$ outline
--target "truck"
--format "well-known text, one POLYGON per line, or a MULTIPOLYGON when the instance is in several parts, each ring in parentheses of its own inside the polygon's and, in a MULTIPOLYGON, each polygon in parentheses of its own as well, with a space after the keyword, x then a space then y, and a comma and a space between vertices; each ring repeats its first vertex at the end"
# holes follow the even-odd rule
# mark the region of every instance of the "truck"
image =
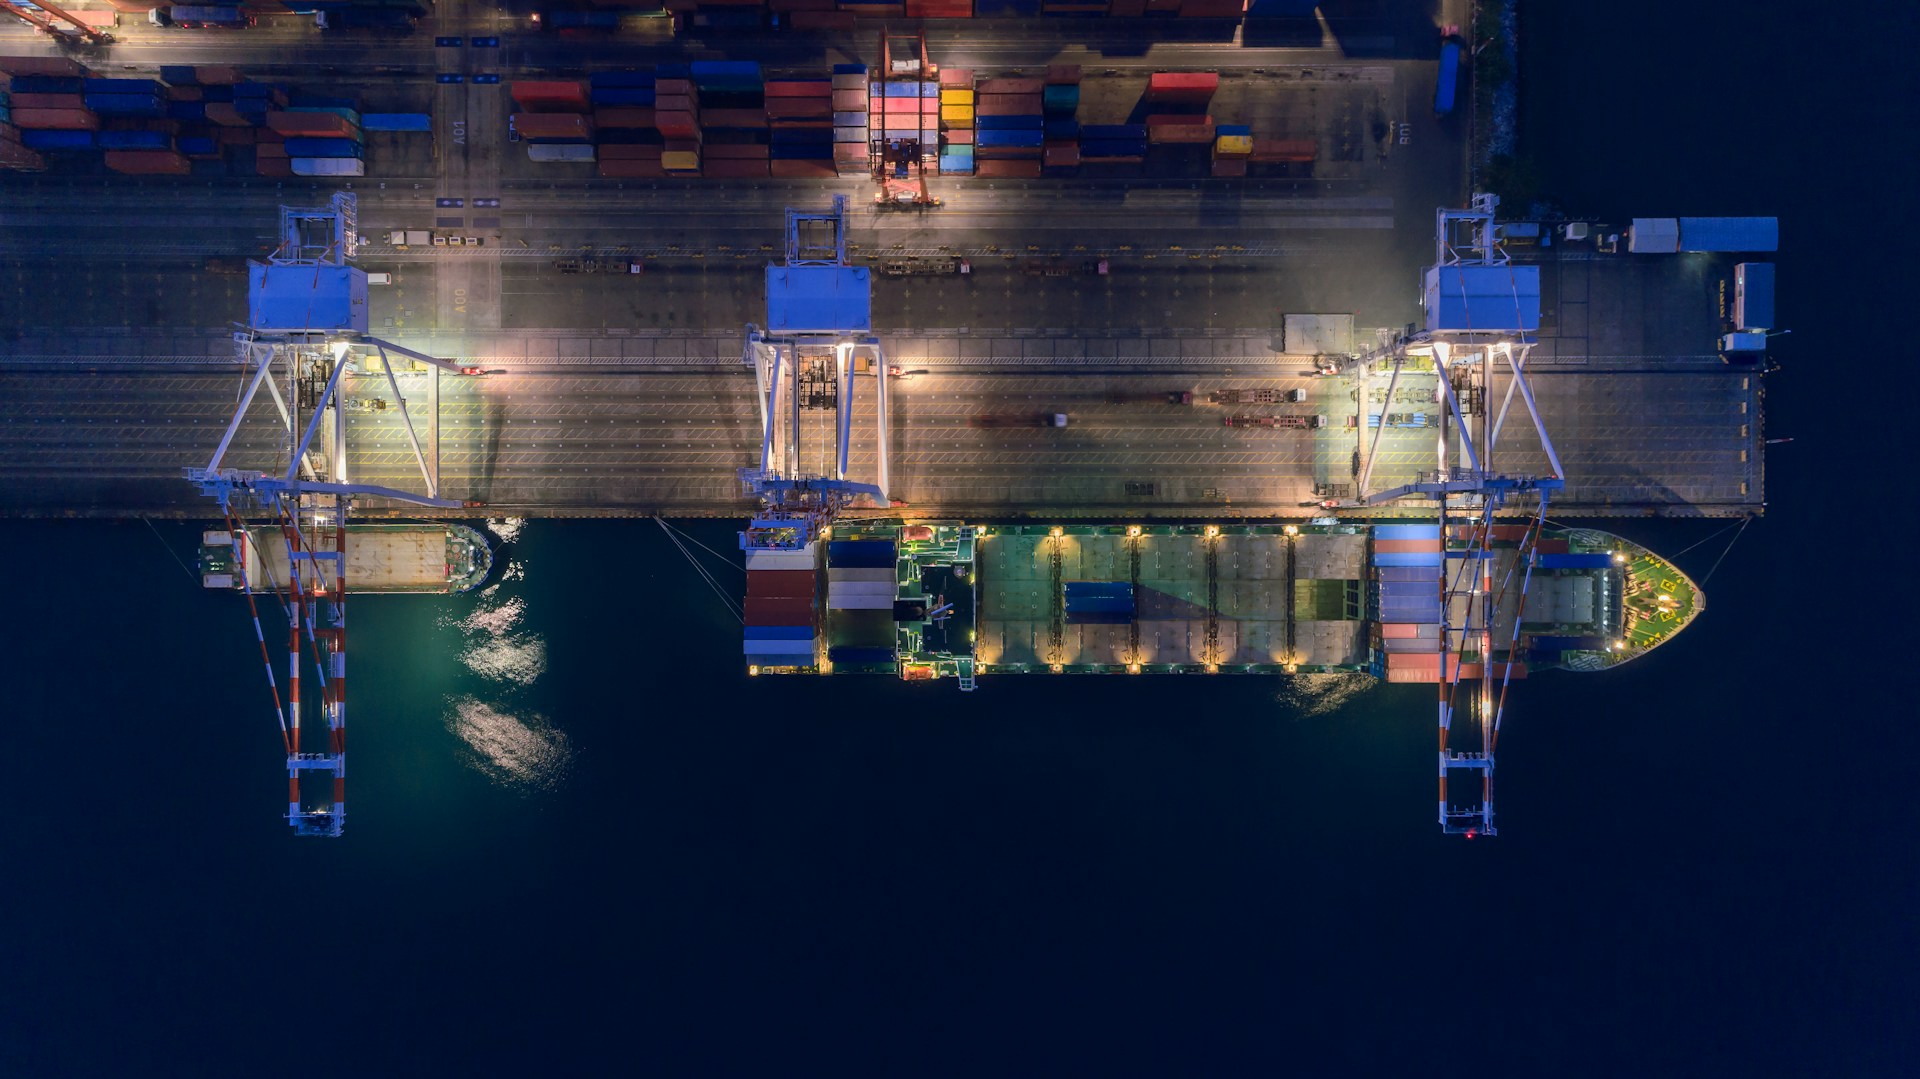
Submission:
POLYGON ((346 8, 316 12, 315 26, 322 31, 370 30, 388 36, 408 36, 415 30, 414 16, 407 9, 388 7, 376 8, 346 8))
POLYGON ((1252 390, 1229 390, 1215 392, 1209 395, 1209 402, 1216 404, 1255 404, 1268 405, 1280 403, 1282 399, 1295 403, 1304 402, 1308 396, 1304 389, 1295 389, 1288 391, 1282 391, 1271 389, 1254 389, 1252 390))
POLYGON ((240 29, 253 26, 256 20, 239 6, 174 5, 170 7, 157 7, 149 10, 148 15, 150 24, 161 27, 172 26, 185 29, 220 28, 240 29))
MULTIPOLYGON (((1441 419, 1440 414, 1394 412, 1384 414, 1385 426, 1392 428, 1419 428, 1438 427, 1441 419)), ((1369 413, 1367 425, 1370 429, 1381 427, 1384 417, 1379 413, 1369 413)), ((1357 429, 1358 423, 1356 416, 1346 416, 1345 425, 1348 429, 1357 429)))
POLYGON ((949 256, 934 257, 910 257, 887 259, 881 263, 881 273, 886 276, 927 276, 960 274, 970 272, 970 267, 965 259, 949 256))
POLYGON ((1457 26, 1447 26, 1443 32, 1434 102, 1435 117, 1445 117, 1453 111, 1456 101, 1462 57, 1462 43, 1457 26))
POLYGON ((1022 273, 1034 276, 1067 276, 1079 273, 1107 276, 1110 270, 1109 260, 1104 258, 1075 262, 1064 259, 1026 259, 1021 266, 1022 273))
POLYGON ((1225 416, 1223 426, 1236 428, 1305 429, 1325 428, 1328 418, 1324 415, 1264 415, 1239 414, 1225 416))
POLYGON ((1740 331, 1763 331, 1774 328, 1774 265, 1770 263, 1742 262, 1735 266, 1734 328, 1740 331))
POLYGON ((1054 428, 1064 428, 1068 426, 1069 417, 1064 413, 1050 413, 999 415, 980 415, 972 418, 971 425, 976 428, 1022 428, 1031 427, 1054 428))

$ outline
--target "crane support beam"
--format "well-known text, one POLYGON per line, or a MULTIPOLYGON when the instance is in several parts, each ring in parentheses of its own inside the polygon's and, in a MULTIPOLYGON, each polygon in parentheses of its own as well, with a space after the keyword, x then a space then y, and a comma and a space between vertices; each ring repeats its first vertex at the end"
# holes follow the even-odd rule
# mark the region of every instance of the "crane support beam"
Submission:
MULTIPOLYGON (((1387 426, 1384 420, 1375 431, 1364 461, 1356 492, 1359 501, 1366 502, 1369 485, 1380 443, 1387 426)), ((1386 392, 1386 405, 1390 405, 1404 365, 1403 359, 1395 359, 1386 392)), ((1363 388, 1361 404, 1362 425, 1370 406, 1363 388)))

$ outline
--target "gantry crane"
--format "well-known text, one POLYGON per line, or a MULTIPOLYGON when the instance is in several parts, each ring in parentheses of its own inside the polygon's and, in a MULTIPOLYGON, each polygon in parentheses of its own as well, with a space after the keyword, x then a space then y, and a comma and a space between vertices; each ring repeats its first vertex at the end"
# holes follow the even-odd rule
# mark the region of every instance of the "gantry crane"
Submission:
POLYGON ((474 375, 470 369, 368 336, 367 276, 348 262, 356 247, 354 195, 340 192, 325 208, 280 208, 280 245, 265 263, 249 262, 249 317, 246 329, 234 335, 247 384, 207 465, 184 469, 187 479, 220 504, 240 584, 251 614, 283 739, 288 777, 287 819, 298 836, 341 836, 345 817, 346 533, 352 498, 370 497, 444 509, 477 507, 480 503, 442 497, 438 472, 438 374, 474 375), (385 373, 420 469, 424 493, 358 482, 351 477, 342 377, 355 364, 385 373), (266 387, 284 439, 268 467, 230 468, 225 460, 262 387, 266 387), (388 354, 405 356, 432 368, 430 451, 423 452, 388 354), (265 595, 283 607, 288 627, 286 698, 276 682, 257 597, 265 595), (302 744, 302 671, 318 673, 320 712, 328 730, 326 750, 314 753, 302 744), (285 560, 269 558, 248 526, 248 514, 258 514, 285 549, 285 560), (308 806, 301 779, 313 771, 331 776, 328 798, 308 806), (287 580, 276 579, 273 564, 286 566, 287 580))
POLYGON ((917 32, 889 32, 883 29, 879 35, 880 68, 872 84, 868 124, 870 145, 870 167, 876 186, 874 201, 877 207, 921 209, 940 206, 940 201, 929 192, 926 179, 926 162, 939 153, 939 126, 936 111, 929 115, 916 88, 914 114, 910 117, 890 111, 893 98, 887 87, 932 81, 938 71, 928 58, 924 35, 917 32))
POLYGON ((103 29, 86 23, 62 8, 44 0, 33 0, 32 10, 7 0, 0 0, 0 11, 5 11, 27 22, 58 40, 76 40, 94 44, 111 44, 115 39, 103 29), (62 26, 42 16, 41 11, 69 25, 62 26))
POLYGON ((1495 835, 1493 786, 1495 750, 1533 563, 1531 552, 1543 524, 1550 494, 1565 487, 1565 474, 1527 379, 1526 360, 1539 319, 1539 268, 1514 265, 1500 245, 1495 222, 1498 198, 1482 193, 1464 210, 1440 209, 1436 222, 1436 261, 1424 273, 1425 327, 1394 335, 1374 349, 1331 363, 1325 373, 1354 377, 1358 383, 1358 480, 1353 495, 1324 501, 1327 509, 1371 507, 1406 497, 1423 497, 1438 502, 1442 546, 1440 654, 1438 705, 1439 823, 1446 834, 1495 835), (1405 370, 1415 364, 1432 366, 1441 411, 1434 467, 1391 489, 1375 492, 1370 485, 1385 422, 1370 423, 1369 375, 1381 365, 1390 369, 1385 401, 1391 402, 1405 370), (1504 472, 1495 462, 1500 435, 1516 390, 1531 417, 1547 470, 1541 474, 1504 472), (1537 496, 1538 511, 1521 540, 1520 552, 1497 583, 1489 548, 1494 511, 1516 496, 1537 496), (1462 806, 1449 799, 1449 775, 1463 771, 1480 773, 1479 797, 1462 806), (1469 717, 1480 733, 1478 749, 1455 750, 1462 699, 1470 701, 1469 717), (1505 662, 1496 662, 1495 627, 1504 610, 1511 622, 1505 662), (1486 407, 1499 365, 1509 378, 1497 417, 1486 407), (1469 415, 1479 416, 1477 438, 1469 415))
POLYGON ((871 325, 870 270, 850 265, 847 256, 847 198, 836 195, 828 213, 786 210, 785 262, 766 267, 767 329, 748 326, 744 360, 755 372, 762 436, 758 466, 740 471, 745 491, 761 508, 741 537, 742 549, 799 550, 811 543, 842 507, 864 500, 879 506, 888 506, 887 364, 871 325), (858 378, 863 368, 872 375, 875 387, 874 426, 876 465, 870 480, 848 478, 858 378), (832 413, 831 435, 817 446, 806 445, 804 417, 809 410, 832 413))

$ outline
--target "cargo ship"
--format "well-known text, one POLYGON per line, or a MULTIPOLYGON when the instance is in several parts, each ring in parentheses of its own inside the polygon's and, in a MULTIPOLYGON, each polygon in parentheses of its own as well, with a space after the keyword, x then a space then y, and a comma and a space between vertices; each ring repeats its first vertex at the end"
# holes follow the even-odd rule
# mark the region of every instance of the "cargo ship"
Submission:
MULTIPOLYGON (((485 535, 469 526, 449 523, 349 523, 346 534, 346 581, 349 594, 468 592, 485 580, 492 567, 492 548, 485 535)), ((198 561, 204 588, 276 592, 289 584, 289 546, 276 526, 240 529, 238 545, 233 532, 225 530, 204 531, 198 561)), ((333 551, 335 539, 333 529, 324 527, 303 535, 302 542, 321 551, 333 551)))
POLYGON ((1705 608, 1700 588, 1667 560, 1621 537, 1595 530, 1503 522, 1345 522, 1324 518, 1304 524, 1167 525, 1163 524, 970 525, 953 522, 837 522, 814 541, 785 549, 748 546, 744 658, 750 674, 886 674, 917 681, 953 676, 968 690, 979 675, 1010 673, 1366 673, 1388 682, 1436 682, 1490 676, 1504 681, 1548 668, 1594 672, 1627 662, 1671 639, 1705 608))

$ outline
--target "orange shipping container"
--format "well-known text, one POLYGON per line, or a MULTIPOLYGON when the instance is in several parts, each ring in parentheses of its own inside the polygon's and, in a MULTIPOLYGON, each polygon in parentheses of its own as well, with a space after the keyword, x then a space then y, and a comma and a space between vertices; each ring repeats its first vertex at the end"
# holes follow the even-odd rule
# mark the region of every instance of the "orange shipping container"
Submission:
POLYGON ((645 107, 609 107, 595 110, 593 114, 594 125, 599 128, 651 129, 654 125, 654 109, 645 107))
POLYGON ((594 130, 591 120, 585 116, 573 113, 517 113, 512 116, 513 129, 526 138, 589 138, 594 130))
POLYGON ((176 175, 188 174, 191 170, 190 162, 179 153, 169 150, 119 150, 104 153, 104 162, 110 170, 127 174, 176 175))
POLYGON ((66 109, 33 109, 15 108, 12 112, 12 124, 22 129, 84 130, 95 131, 99 129, 99 120, 95 114, 84 110, 66 109))
POLYGON ((831 94, 832 111, 839 112, 863 112, 868 110, 868 96, 864 90, 837 90, 831 94))
POLYGON ((11 96, 11 105, 13 109, 40 109, 82 110, 86 108, 82 94, 26 93, 16 93, 11 96))

